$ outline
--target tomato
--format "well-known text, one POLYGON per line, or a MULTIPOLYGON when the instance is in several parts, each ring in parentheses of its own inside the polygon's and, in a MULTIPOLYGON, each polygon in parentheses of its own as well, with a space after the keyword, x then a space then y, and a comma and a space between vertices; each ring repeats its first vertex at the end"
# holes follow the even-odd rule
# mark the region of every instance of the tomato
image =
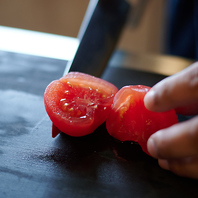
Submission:
POLYGON ((114 98, 112 106, 106 121, 106 126, 107 130, 111 136, 121 141, 131 141, 138 142, 142 149, 145 153, 149 154, 147 150, 147 141, 150 136, 154 133, 159 130, 170 126, 178 122, 177 116, 174 110, 166 112, 162 112, 158 113, 147 110, 145 106, 143 100, 145 95, 151 88, 146 86, 140 85, 135 86, 126 86, 120 89, 116 94, 114 98))
POLYGON ((57 135, 59 130, 71 136, 82 136, 87 135, 91 133, 100 125, 106 120, 107 114, 113 101, 114 96, 118 89, 112 84, 106 81, 99 78, 94 77, 90 75, 77 72, 71 72, 66 75, 58 80, 51 82, 47 87, 44 94, 44 102, 46 110, 51 120, 55 126, 53 128, 54 134, 51 135, 54 137, 57 135))

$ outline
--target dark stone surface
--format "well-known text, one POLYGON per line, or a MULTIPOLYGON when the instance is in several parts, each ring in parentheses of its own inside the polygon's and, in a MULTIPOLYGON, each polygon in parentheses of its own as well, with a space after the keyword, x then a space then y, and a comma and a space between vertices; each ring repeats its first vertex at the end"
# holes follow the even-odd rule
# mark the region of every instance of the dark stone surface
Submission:
MULTIPOLYGON (((128 142, 124 143, 117 141, 108 135, 104 124, 99 127, 93 134, 79 138, 74 138, 61 133, 55 139, 51 138, 51 122, 46 114, 43 103, 43 93, 48 83, 55 79, 61 77, 65 66, 65 61, 51 59, 5 52, 0 52, 0 156, 0 197, 57 197, 94 198, 109 197, 113 198, 146 197, 157 198, 162 197, 172 197, 176 198, 187 197, 197 197, 198 191, 198 181, 179 177, 167 171, 161 169, 158 165, 156 160, 146 155, 137 144, 132 144, 128 142)), ((164 76, 125 69, 111 68, 106 69, 103 78, 112 82, 119 87, 128 84, 144 84, 152 86, 164 76)))

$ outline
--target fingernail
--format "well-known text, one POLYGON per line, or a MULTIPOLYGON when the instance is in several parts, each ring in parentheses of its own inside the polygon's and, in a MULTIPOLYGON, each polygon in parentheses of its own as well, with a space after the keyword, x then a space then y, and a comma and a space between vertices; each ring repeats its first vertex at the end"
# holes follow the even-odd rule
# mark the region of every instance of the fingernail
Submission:
POLYGON ((166 170, 170 170, 169 165, 169 164, 168 160, 160 159, 158 161, 159 166, 164 169, 166 170))
POLYGON ((149 138, 147 142, 147 147, 148 151, 152 157, 157 158, 157 154, 154 141, 153 138, 149 138))

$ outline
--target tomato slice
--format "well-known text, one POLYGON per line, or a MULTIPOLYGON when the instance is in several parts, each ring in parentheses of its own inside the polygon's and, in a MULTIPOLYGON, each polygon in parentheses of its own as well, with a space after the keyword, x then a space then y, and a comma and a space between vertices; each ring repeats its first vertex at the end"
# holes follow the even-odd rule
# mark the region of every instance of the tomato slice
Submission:
POLYGON ((116 94, 113 101, 110 112, 106 121, 106 126, 108 131, 110 135, 117 139, 121 141, 131 141, 138 142, 142 149, 145 153, 149 154, 147 150, 147 141, 150 136, 154 133, 159 130, 170 126, 178 122, 177 116, 174 110, 166 112, 152 112, 146 109, 145 105, 143 100, 145 95, 150 89, 150 87, 139 85, 136 86, 126 86, 119 90, 116 94))
POLYGON ((44 94, 44 102, 46 110, 51 120, 55 126, 53 128, 55 137, 58 133, 57 127, 61 131, 71 136, 82 136, 87 135, 91 133, 100 125, 106 120, 108 111, 109 111, 115 94, 118 90, 114 85, 104 80, 87 74, 76 72, 71 72, 66 75, 58 80, 51 82, 47 87, 44 94))

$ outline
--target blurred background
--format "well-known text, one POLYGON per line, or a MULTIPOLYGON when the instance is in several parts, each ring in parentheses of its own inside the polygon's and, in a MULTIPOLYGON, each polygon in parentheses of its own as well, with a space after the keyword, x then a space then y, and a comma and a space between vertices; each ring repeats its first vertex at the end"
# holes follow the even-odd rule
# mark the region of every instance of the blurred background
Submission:
MULTIPOLYGON (((0 25, 44 32, 67 36, 72 37, 77 37, 78 32, 85 13, 89 2, 89 0, 18 0, 10 0, 8 1, 4 0, 0 0, 0 25)), ((143 4, 138 6, 141 8, 139 10, 140 18, 133 23, 134 18, 132 16, 129 20, 123 32, 118 44, 118 48, 123 49, 129 51, 141 53, 161 53, 163 49, 162 37, 163 33, 164 14, 165 0, 142 0, 143 4)), ((135 6, 138 4, 138 0, 128 0, 131 4, 135 6)))

